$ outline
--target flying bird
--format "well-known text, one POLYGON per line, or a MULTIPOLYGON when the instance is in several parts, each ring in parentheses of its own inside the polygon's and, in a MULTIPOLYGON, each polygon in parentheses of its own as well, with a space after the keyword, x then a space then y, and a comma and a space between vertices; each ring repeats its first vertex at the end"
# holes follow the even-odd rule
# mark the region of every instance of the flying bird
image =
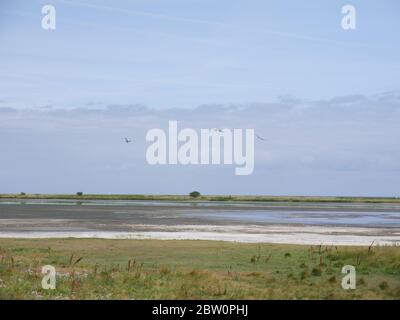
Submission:
POLYGON ((129 143, 133 141, 129 138, 125 137, 124 139, 126 143, 129 143))
POLYGON ((262 137, 256 134, 255 133, 256 138, 258 138, 260 140, 264 141, 266 140, 262 137))

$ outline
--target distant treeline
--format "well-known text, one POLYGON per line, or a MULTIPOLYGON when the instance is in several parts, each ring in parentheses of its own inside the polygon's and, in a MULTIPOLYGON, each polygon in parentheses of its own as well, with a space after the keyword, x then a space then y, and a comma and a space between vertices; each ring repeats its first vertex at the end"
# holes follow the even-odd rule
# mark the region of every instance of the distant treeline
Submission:
POLYGON ((136 200, 179 201, 241 201, 278 202, 317 202, 370 203, 400 203, 400 198, 391 197, 320 197, 316 196, 311 197, 307 196, 244 196, 234 195, 230 196, 222 195, 202 195, 194 199, 194 198, 189 195, 163 195, 125 194, 115 194, 111 195, 97 194, 84 194, 80 192, 76 194, 27 194, 23 193, 17 194, 0 194, 0 199, 44 199, 77 200, 136 200))

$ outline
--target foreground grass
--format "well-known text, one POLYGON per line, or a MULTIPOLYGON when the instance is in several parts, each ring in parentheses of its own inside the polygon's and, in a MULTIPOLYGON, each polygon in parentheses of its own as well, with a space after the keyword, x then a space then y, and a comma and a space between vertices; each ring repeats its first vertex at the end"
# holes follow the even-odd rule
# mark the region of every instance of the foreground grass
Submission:
POLYGON ((195 199, 189 196, 183 195, 153 195, 131 194, 133 195, 123 194, 106 195, 100 194, 88 194, 79 196, 72 194, 0 194, 0 199, 42 199, 65 200, 141 200, 174 201, 239 201, 282 202, 301 202, 322 203, 326 202, 341 203, 400 203, 400 198, 380 197, 325 197, 287 196, 234 196, 212 195, 207 195, 201 196, 195 199))
POLYGON ((400 247, 334 247, 256 244, 241 244, 212 241, 109 240, 93 239, 37 239, 33 240, 19 239, 0 239, 0 299, 400 299, 400 247), (44 290, 41 286, 41 267, 50 264, 57 269, 57 290, 44 290), (357 271, 357 288, 353 290, 344 290, 341 286, 341 270, 343 265, 354 265, 357 271))

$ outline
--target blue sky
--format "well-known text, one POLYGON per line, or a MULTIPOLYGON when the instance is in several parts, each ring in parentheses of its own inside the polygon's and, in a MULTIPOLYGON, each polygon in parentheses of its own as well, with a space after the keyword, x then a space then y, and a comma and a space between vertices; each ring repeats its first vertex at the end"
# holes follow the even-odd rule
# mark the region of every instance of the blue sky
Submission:
POLYGON ((51 103, 68 107, 83 106, 87 103, 141 103, 156 108, 180 107, 188 108, 207 103, 239 103, 270 101, 282 95, 290 95, 301 98, 316 99, 351 94, 368 94, 396 90, 400 79, 399 57, 400 53, 400 3, 396 1, 351 1, 357 10, 357 31, 344 31, 341 27, 341 8, 348 1, 236 1, 180 0, 156 1, 152 0, 134 1, 36 1, 6 1, 0 3, 0 69, 0 88, 5 99, 20 106, 51 103), (57 30, 50 32, 43 31, 40 26, 42 4, 52 3, 57 9, 57 30))
POLYGON ((3 0, 0 4, 0 146, 4 153, 0 161, 1 192, 21 192, 186 193, 196 189, 204 193, 237 194, 373 195, 394 196, 399 195, 400 155, 398 150, 400 110, 400 4, 397 0, 328 1, 160 0, 118 1, 62 0, 40 1, 3 0), (232 168, 200 167, 150 167, 144 162, 145 149, 144 138, 146 130, 156 127, 166 127, 168 120, 174 119, 194 128, 220 126, 253 127, 260 133, 270 137, 270 143, 256 147, 256 171, 250 178, 232 176, 232 168), (45 32, 41 27, 41 7, 46 4, 53 4, 57 11, 57 30, 45 32), (345 31, 341 28, 341 7, 350 3, 357 8, 357 30, 345 31), (136 150, 128 149, 120 141, 125 135, 137 137, 136 150))

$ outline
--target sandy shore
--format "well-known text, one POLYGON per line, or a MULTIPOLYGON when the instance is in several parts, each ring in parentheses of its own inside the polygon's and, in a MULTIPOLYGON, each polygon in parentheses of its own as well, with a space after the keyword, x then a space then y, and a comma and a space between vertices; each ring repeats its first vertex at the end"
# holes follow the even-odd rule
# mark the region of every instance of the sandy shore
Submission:
POLYGON ((372 242, 375 245, 396 245, 400 244, 400 229, 386 229, 364 228, 308 226, 287 226, 283 225, 265 226, 246 226, 228 225, 224 226, 210 225, 163 226, 143 225, 131 225, 132 230, 142 230, 129 232, 117 231, 39 231, 17 232, 0 232, 0 238, 93 238, 116 239, 150 239, 173 240, 210 240, 252 243, 275 243, 288 244, 327 245, 350 245, 369 246, 372 242))

